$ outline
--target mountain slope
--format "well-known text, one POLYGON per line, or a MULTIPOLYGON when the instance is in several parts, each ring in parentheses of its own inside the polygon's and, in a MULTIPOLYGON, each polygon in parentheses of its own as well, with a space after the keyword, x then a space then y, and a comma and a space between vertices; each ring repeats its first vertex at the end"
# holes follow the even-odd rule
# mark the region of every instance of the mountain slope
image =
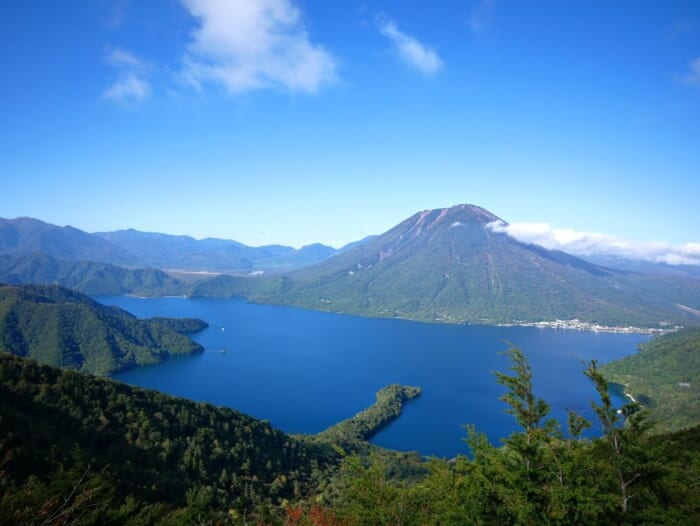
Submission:
POLYGON ((157 294, 170 295, 180 293, 181 282, 159 270, 151 268, 129 269, 105 263, 95 262, 59 260, 47 255, 39 254, 17 256, 0 255, 0 282, 11 284, 55 284, 80 291, 85 294, 96 295, 107 295, 134 294, 153 295, 157 294))
MULTIPOLYGON (((493 324, 579 318, 583 321, 615 325, 631 324, 650 326, 679 321, 697 324, 697 315, 676 306, 674 298, 656 296, 637 284, 635 275, 598 266, 567 254, 521 243, 504 234, 494 233, 488 225, 501 219, 482 208, 470 204, 450 208, 424 211, 416 214, 385 233, 316 265, 268 282, 266 288, 251 298, 256 301, 282 303, 316 309, 375 316, 394 316, 418 320, 493 324)), ((700 293, 694 293, 685 299, 695 309, 700 308, 700 293)))
MULTIPOLYGON (((7 524, 196 524, 232 523, 231 510, 241 515, 280 504, 282 500, 302 497, 315 486, 314 472, 338 461, 330 448, 295 439, 273 428, 267 423, 229 409, 182 399, 73 371, 63 371, 0 353, 0 481, 4 490, 0 500, 0 522, 7 524), (68 514, 62 521, 36 521, 41 509, 47 516, 69 500, 74 491, 83 501, 76 511, 88 514, 80 523, 68 514), (91 517, 90 509, 99 509, 102 516, 91 517), (56 479, 46 488, 38 481, 56 479), (202 518, 205 513, 212 516, 211 522, 202 518), (36 515, 19 516, 28 510, 36 515)), ((74 508, 66 506, 65 515, 74 508)))
POLYGON ((700 266, 694 265, 673 265, 666 263, 632 259, 628 258, 604 255, 588 255, 579 257, 596 265, 649 275, 669 276, 686 277, 696 279, 700 279, 700 266))
POLYGON ((676 430, 700 424, 700 329, 687 329, 679 332, 658 337, 640 346, 640 352, 600 367, 602 372, 612 381, 625 385, 625 391, 649 409, 652 415, 658 422, 657 431, 665 431, 676 430))
POLYGON ((99 374, 107 374, 132 366, 158 363, 171 354, 188 354, 202 350, 201 346, 164 324, 157 321, 140 320, 120 309, 104 306, 77 292, 56 286, 27 285, 23 286, 0 285, 0 348, 19 356, 34 358, 41 363, 99 374))
POLYGON ((209 238, 198 240, 188 236, 176 236, 164 234, 143 232, 131 229, 94 234, 132 254, 139 254, 139 264, 167 268, 187 269, 191 270, 248 271, 259 269, 268 270, 283 269, 287 270, 322 261, 337 251, 331 247, 320 244, 309 245, 297 250, 291 247, 279 245, 270 245, 258 247, 250 247, 232 240, 209 238))
POLYGON ((103 262, 124 265, 134 264, 136 259, 132 254, 97 236, 92 235, 70 226, 60 227, 30 218, 4 219, 0 217, 0 254, 18 255, 37 254, 44 254, 58 259, 103 262))
POLYGON ((9 256, 14 258, 40 255, 54 258, 60 261, 83 262, 97 262, 129 267, 138 266, 192 270, 206 270, 238 272, 290 270, 321 261, 338 252, 332 247, 317 243, 297 249, 281 245, 271 245, 252 247, 230 240, 210 238, 199 240, 189 237, 136 231, 132 229, 91 234, 69 226, 60 227, 32 218, 0 219, 0 256, 9 256))

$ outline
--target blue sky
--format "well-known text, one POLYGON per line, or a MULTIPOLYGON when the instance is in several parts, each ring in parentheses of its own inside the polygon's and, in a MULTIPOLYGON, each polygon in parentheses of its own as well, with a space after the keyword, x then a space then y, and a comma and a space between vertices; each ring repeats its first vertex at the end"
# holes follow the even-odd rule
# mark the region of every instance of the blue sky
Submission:
POLYGON ((7 0, 0 21, 0 57, 3 73, 0 88, 0 217, 29 216, 90 231, 124 228, 234 239, 252 245, 280 243, 298 246, 318 241, 337 246, 385 230, 419 210, 470 202, 484 207, 506 220, 537 232, 606 235, 605 239, 665 242, 700 252, 700 87, 700 3, 696 1, 512 1, 498 0, 411 2, 402 1, 236 0, 67 0, 63 2, 7 0))

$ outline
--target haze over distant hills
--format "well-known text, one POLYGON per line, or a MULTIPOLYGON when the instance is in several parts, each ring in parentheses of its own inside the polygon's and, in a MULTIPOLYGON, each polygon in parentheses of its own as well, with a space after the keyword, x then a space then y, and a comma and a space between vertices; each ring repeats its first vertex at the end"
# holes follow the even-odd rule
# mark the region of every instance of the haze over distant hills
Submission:
POLYGON ((691 277, 691 278, 700 279, 700 266, 683 264, 673 265, 664 263, 605 255, 591 255, 589 256, 579 256, 580 258, 595 264, 617 269, 646 274, 665 275, 691 277))
POLYGON ((132 229, 91 234, 69 226, 61 227, 30 218, 0 219, 0 255, 21 256, 40 254, 50 256, 58 260, 108 263, 125 266, 141 266, 174 269, 237 272, 247 272, 257 270, 287 270, 318 262, 337 252, 333 247, 317 243, 297 249, 281 245, 250 247, 232 240, 210 238, 198 240, 188 236, 178 236, 155 233, 140 232, 132 229))
POLYGON ((177 236, 155 233, 140 232, 132 229, 110 232, 96 233, 95 235, 128 252, 137 255, 139 264, 163 268, 223 271, 278 270, 286 270, 318 262, 337 252, 333 247, 318 243, 306 246, 299 249, 281 245, 270 245, 258 247, 250 247, 236 241, 212 238, 197 240, 188 236, 177 236))
POLYGON ((32 218, 23 217, 15 219, 6 219, 0 218, 0 254, 15 256, 20 256, 32 254, 43 254, 62 260, 104 262, 120 265, 133 265, 137 263, 137 258, 123 249, 101 238, 70 226, 60 227, 32 218))

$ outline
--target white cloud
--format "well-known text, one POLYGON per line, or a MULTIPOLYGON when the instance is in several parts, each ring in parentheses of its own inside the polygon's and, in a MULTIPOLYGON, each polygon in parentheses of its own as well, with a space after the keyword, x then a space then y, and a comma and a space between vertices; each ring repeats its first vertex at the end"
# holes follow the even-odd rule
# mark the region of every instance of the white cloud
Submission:
POLYGON ((475 33, 479 33, 491 23, 494 0, 480 0, 472 12, 467 22, 471 30, 475 33))
POLYGON ((206 82, 220 83, 231 93, 236 94, 263 88, 280 87, 293 91, 313 93, 336 79, 336 64, 332 55, 321 46, 312 43, 302 21, 301 13, 290 0, 181 0, 184 6, 197 21, 187 53, 183 61, 183 79, 199 88, 206 82))
POLYGON ((102 93, 104 97, 118 103, 125 103, 136 102, 145 99, 150 93, 150 85, 146 77, 146 73, 148 69, 147 65, 141 60, 129 51, 122 49, 113 49, 106 55, 105 60, 117 73, 117 80, 102 93))
POLYGON ((685 76, 684 80, 689 84, 700 85, 700 56, 690 62, 690 72, 685 76))
POLYGON ((126 102, 142 100, 150 94, 150 86, 147 81, 135 74, 130 73, 122 77, 107 89, 103 93, 105 97, 116 102, 126 102))
POLYGON ((388 38, 393 44, 399 57, 403 62, 425 75, 432 76, 442 69, 443 62, 437 52, 414 38, 406 34, 399 30, 395 22, 385 17, 378 18, 378 28, 381 34, 388 38))
POLYGON ((546 223, 521 223, 507 224, 501 221, 495 221, 485 226, 493 232, 506 234, 520 242, 537 245, 550 250, 559 250, 576 255, 587 256, 602 255, 677 265, 685 264, 692 265, 700 265, 700 243, 688 243, 681 245, 674 245, 665 242, 651 241, 631 241, 600 233, 586 232, 580 232, 570 229, 562 229, 554 228, 546 223))
POLYGON ((144 69, 144 62, 127 50, 118 48, 114 49, 110 50, 106 57, 106 62, 116 68, 121 68, 136 69, 140 70, 144 69))

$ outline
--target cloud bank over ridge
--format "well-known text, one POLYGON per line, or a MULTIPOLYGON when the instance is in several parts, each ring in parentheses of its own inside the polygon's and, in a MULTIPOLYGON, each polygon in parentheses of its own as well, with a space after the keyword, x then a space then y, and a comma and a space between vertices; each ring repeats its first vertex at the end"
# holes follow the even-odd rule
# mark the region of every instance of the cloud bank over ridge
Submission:
POLYGON ((570 229, 563 229, 555 228, 547 223, 518 223, 508 224, 501 221, 495 221, 487 224, 486 228, 496 233, 506 234, 520 242, 537 245, 550 250, 558 250, 579 256, 608 256, 676 265, 700 265, 700 243, 686 243, 682 245, 674 245, 666 242, 654 241, 632 241, 605 234, 590 232, 581 232, 570 229))

